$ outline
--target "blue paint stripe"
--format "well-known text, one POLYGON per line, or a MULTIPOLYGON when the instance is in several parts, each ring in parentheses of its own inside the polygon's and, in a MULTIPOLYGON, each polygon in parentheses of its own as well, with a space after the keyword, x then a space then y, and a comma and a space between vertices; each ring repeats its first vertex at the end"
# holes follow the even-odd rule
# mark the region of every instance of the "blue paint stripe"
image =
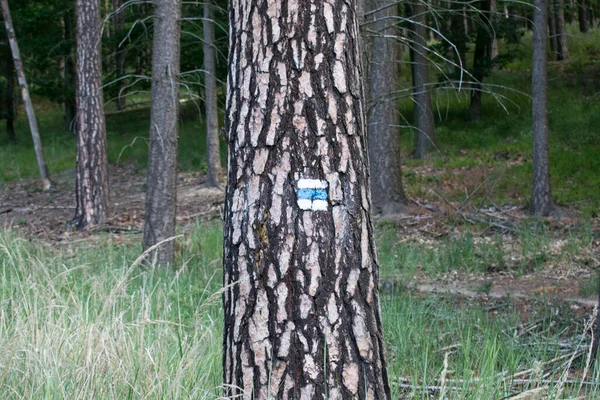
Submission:
POLYGON ((328 198, 327 191, 324 189, 299 189, 298 192, 298 199, 322 200, 327 200, 328 198))

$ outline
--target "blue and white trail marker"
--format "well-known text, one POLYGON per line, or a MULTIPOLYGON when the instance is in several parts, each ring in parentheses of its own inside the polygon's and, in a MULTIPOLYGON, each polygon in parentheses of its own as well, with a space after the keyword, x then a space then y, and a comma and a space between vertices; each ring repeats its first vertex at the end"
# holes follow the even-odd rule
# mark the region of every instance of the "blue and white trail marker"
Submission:
POLYGON ((328 182, 314 179, 300 179, 298 182, 298 191, 297 193, 298 205, 302 210, 325 211, 328 209, 328 194, 327 192, 328 182))

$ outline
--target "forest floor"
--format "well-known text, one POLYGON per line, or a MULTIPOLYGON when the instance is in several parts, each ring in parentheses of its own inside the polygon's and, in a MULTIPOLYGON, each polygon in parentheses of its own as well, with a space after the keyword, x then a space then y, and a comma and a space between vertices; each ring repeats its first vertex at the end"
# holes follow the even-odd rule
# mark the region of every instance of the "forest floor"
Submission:
MULTIPOLYGON (((423 190, 429 195, 421 199, 413 198, 405 213, 390 219, 376 218, 383 292, 399 287, 418 292, 457 295, 464 298, 496 304, 510 301, 526 308, 528 303, 537 299, 556 300, 569 303, 572 310, 594 306, 597 301, 596 269, 600 266, 600 218, 586 219, 571 218, 535 220, 521 207, 507 205, 486 207, 469 200, 449 201, 439 192, 439 182, 431 180, 423 190)), ((110 220, 104 225, 90 230, 76 231, 70 221, 75 213, 73 196, 74 170, 69 170, 54 176, 52 189, 44 193, 36 180, 19 180, 1 184, 0 197, 0 227, 36 242, 50 246, 74 246, 93 243, 109 234, 112 241, 138 244, 144 221, 144 176, 132 165, 111 166, 110 171, 113 207, 110 220)), ((179 229, 184 232, 198 222, 222 219, 223 191, 205 186, 201 173, 181 172, 178 176, 178 208, 177 217, 179 229)), ((415 174, 431 174, 425 166, 412 168, 415 174)), ((485 175, 468 187, 475 188, 485 182, 485 175)))

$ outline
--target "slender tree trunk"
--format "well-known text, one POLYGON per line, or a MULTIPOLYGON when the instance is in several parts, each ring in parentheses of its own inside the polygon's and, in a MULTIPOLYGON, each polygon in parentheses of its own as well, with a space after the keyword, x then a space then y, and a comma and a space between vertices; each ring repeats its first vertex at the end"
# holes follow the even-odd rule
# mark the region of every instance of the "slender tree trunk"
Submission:
POLYGON ((547 0, 534 0, 533 60, 532 71, 532 98, 533 124, 532 128, 533 136, 533 178, 532 211, 533 215, 548 216, 553 210, 553 204, 551 195, 549 165, 548 142, 547 79, 547 54, 546 50, 547 38, 547 0))
POLYGON ((5 77, 7 82, 6 84, 5 103, 6 110, 5 114, 6 120, 6 126, 8 138, 10 142, 14 142, 16 138, 14 127, 15 113, 15 102, 14 96, 15 92, 14 71, 14 64, 9 54, 6 58, 6 73, 5 77))
POLYGON ((360 65, 360 47, 355 0, 336 4, 324 2, 318 7, 302 7, 297 2, 274 0, 230 0, 230 46, 226 130, 229 141, 229 174, 225 210, 224 277, 224 358, 223 363, 225 396, 247 399, 390 399, 379 308, 378 271, 370 213, 369 174, 360 65))
POLYGON ((203 33, 204 37, 203 46, 205 78, 205 101, 206 127, 207 183, 212 186, 220 187, 219 179, 222 173, 220 153, 218 112, 217 103, 217 86, 214 45, 215 46, 214 32, 213 9, 214 4, 210 1, 206 0, 204 7, 203 33))
POLYGON ((556 59, 558 56, 558 39, 556 25, 556 16, 554 4, 554 0, 547 0, 549 4, 548 17, 549 37, 552 59, 556 59))
POLYGON ((399 67, 397 56, 398 45, 396 40, 391 37, 398 34, 396 28, 398 9, 394 1, 384 0, 375 0, 372 5, 372 10, 382 10, 373 13, 369 19, 368 30, 372 31, 370 66, 369 112, 368 117, 369 146, 368 150, 371 163, 371 189, 373 197, 374 212, 384 215, 396 214, 402 211, 407 201, 403 188, 401 166, 399 116, 395 91, 398 87, 399 67))
POLYGON ((470 117, 471 121, 479 121, 481 118, 482 84, 485 74, 485 70, 491 58, 489 46, 491 42, 491 36, 492 28, 489 23, 488 17, 490 9, 490 0, 479 0, 479 9, 482 17, 478 24, 476 41, 473 62, 473 70, 472 74, 475 82, 472 84, 472 88, 470 110, 470 117))
POLYGON ((103 100, 102 83, 101 36, 100 5, 98 0, 76 0, 77 40, 76 97, 77 109, 76 140, 77 144, 76 191, 76 210, 73 223, 80 229, 104 223, 108 217, 109 207, 109 195, 108 168, 106 144, 106 133, 103 100))
POLYGON ((556 19, 557 41, 557 60, 569 60, 569 54, 567 38, 566 26, 564 12, 564 5, 563 0, 557 0, 556 5, 556 19))
POLYGON ((451 2, 451 30, 452 30, 451 39, 455 46, 451 51, 455 60, 455 74, 459 77, 463 76, 463 70, 467 69, 466 60, 466 43, 467 39, 462 11, 462 3, 458 2, 451 2))
POLYGON ((578 12, 579 26, 580 32, 585 33, 588 31, 588 25, 587 27, 588 22, 587 7, 586 8, 585 0, 579 0, 578 3, 578 12))
MULTIPOLYGON (((179 97, 180 49, 179 44, 180 36, 181 0, 156 0, 155 5, 153 55, 152 92, 150 142, 148 163, 144 234, 143 246, 145 250, 175 235, 177 195, 176 191, 179 97)), ((169 240, 152 252, 152 262, 162 266, 172 265, 174 261, 174 242, 169 240)))
POLYGON ((112 0, 112 5, 114 14, 113 21, 113 27, 114 31, 113 36, 115 46, 114 50, 115 54, 115 76, 117 80, 116 84, 117 88, 116 105, 117 110, 123 110, 126 106, 126 97, 124 92, 125 84, 125 80, 122 79, 125 74, 125 60, 126 53, 125 49, 120 47, 120 39, 125 27, 125 10, 120 9, 123 4, 123 0, 112 0))
POLYGON ((44 190, 49 190, 51 186, 49 178, 48 170, 40 137, 35 113, 29 92, 28 86, 23 67, 13 25, 9 7, 8 0, 0 0, 0 4, 2 8, 3 17, 11 50, 20 88, 28 119, 34 145, 40 177, 44 190))
MULTIPOLYGON (((491 37, 489 47, 490 45, 490 56, 491 60, 495 60, 498 56, 499 52, 498 43, 498 39, 497 39, 495 30, 492 29, 490 37, 491 37)), ((498 17, 497 0, 490 0, 490 8, 489 19, 492 26, 496 25, 498 21, 498 17)))
POLYGON ((412 5, 413 24, 411 35, 413 50, 411 53, 413 73, 414 107, 414 123, 417 129, 417 141, 415 151, 415 158, 420 159, 424 158, 425 156, 435 144, 435 131, 433 113, 429 85, 429 62, 426 38, 427 30, 424 5, 420 0, 412 5))
POLYGON ((74 56, 71 50, 72 46, 71 43, 76 40, 73 27, 73 17, 70 12, 64 16, 64 41, 69 44, 69 51, 64 60, 65 67, 64 80, 64 101, 65 123, 65 127, 67 131, 72 131, 76 130, 75 123, 77 112, 75 95, 76 79, 76 74, 74 56))

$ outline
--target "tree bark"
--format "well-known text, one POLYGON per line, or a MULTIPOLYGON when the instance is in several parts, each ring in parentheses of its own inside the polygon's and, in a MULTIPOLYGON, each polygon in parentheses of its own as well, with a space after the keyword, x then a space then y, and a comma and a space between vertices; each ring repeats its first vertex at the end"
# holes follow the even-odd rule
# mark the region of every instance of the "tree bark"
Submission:
POLYGON ((564 4, 563 0, 556 0, 556 14, 555 12, 556 19, 557 41, 557 60, 569 60, 569 54, 567 38, 566 26, 564 12, 564 4))
POLYGON ((472 87, 470 109, 470 117, 471 121, 479 121, 481 118, 482 84, 486 70, 491 59, 490 50, 489 46, 491 42, 491 36, 492 28, 489 23, 488 17, 490 9, 490 0, 479 0, 479 7, 481 17, 477 27, 477 34, 473 60, 473 70, 472 74, 475 82, 471 85, 472 87))
POLYGON ((76 86, 77 121, 76 128, 77 157, 76 164, 76 210, 73 222, 80 229, 104 223, 107 219, 109 210, 109 199, 108 166, 106 144, 106 132, 103 101, 102 81, 101 32, 100 5, 97 0, 76 0, 77 53, 76 86))
POLYGON ((204 5, 203 33, 204 37, 203 46, 205 78, 205 103, 206 125, 206 144, 207 166, 207 182, 210 186, 217 187, 221 187, 219 179, 222 173, 219 137, 219 127, 217 101, 217 85, 215 59, 214 21, 213 2, 207 0, 204 5))
POLYGON ((225 210, 224 275, 224 358, 223 363, 225 396, 249 399, 390 399, 379 308, 378 269, 370 213, 369 174, 360 65, 360 47, 355 0, 342 3, 320 2, 305 7, 293 0, 230 0, 230 41, 226 131, 228 139, 229 167, 225 210))
POLYGON ((451 40, 455 47, 451 49, 455 63, 455 74, 459 77, 463 76, 463 70, 467 69, 466 60, 467 38, 462 10, 462 3, 453 1, 450 2, 451 14, 450 20, 451 28, 451 40))
MULTIPOLYGON (((179 97, 180 49, 179 43, 180 37, 181 0, 156 0, 155 5, 152 70, 152 92, 150 142, 148 162, 144 234, 143 246, 145 250, 175 235, 177 195, 176 191, 179 97)), ((162 266, 172 265, 174 260, 174 242, 169 240, 151 253, 152 263, 162 266)))
POLYGON ((548 145, 548 121, 547 98, 547 54, 546 49, 547 37, 547 0, 534 0, 534 12, 533 17, 534 21, 533 42, 532 85, 532 115, 533 123, 532 127, 533 137, 533 182, 532 205, 531 210, 534 215, 547 216, 552 212, 554 207, 551 196, 548 145))
POLYGON ((396 30, 398 11, 394 1, 377 1, 373 2, 372 9, 381 11, 374 12, 369 19, 368 29, 372 32, 370 63, 370 88, 368 92, 370 96, 368 119, 370 170, 374 212, 383 215, 397 214, 403 210, 407 201, 402 182, 400 143, 399 114, 395 92, 398 88, 399 66, 397 58, 398 45, 393 36, 398 34, 396 30))
POLYGON ((578 12, 579 26, 580 32, 585 33, 588 31, 588 25, 587 27, 588 21, 588 11, 585 2, 585 0, 579 0, 578 3, 578 12))
POLYGON ((413 74, 414 108, 414 123, 417 129, 417 139, 415 151, 415 158, 420 159, 424 158, 426 155, 435 144, 435 131, 433 113, 429 85, 429 63, 426 38, 427 32, 425 13, 425 9, 421 1, 418 1, 412 5, 412 20, 414 21, 411 34, 412 44, 413 48, 411 52, 413 74))
POLYGON ((51 186, 47 167, 34 109, 29 92, 27 81, 25 76, 19 49, 15 34, 9 7, 8 0, 0 0, 4 20, 8 39, 11 49, 14 65, 17 75, 23 101, 25 108, 32 136, 41 181, 44 190, 49 190, 51 186))
POLYGON ((124 93, 125 84, 125 80, 121 78, 125 77, 125 69, 126 53, 125 49, 120 47, 120 39, 125 27, 125 10, 120 9, 123 4, 123 0, 112 0, 112 6, 114 14, 113 19, 113 37, 115 45, 114 49, 115 55, 114 62, 115 60, 115 75, 116 79, 117 93, 115 101, 117 110, 123 110, 126 106, 126 97, 124 93))

